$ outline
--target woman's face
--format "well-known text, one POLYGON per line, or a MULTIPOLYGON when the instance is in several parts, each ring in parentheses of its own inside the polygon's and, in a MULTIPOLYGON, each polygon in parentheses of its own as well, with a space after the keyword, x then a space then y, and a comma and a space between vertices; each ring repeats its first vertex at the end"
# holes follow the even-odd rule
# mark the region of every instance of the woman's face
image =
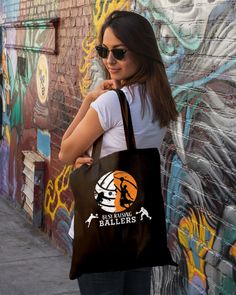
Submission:
POLYGON ((102 45, 104 46, 109 50, 116 48, 127 50, 122 60, 119 60, 114 57, 111 51, 109 51, 107 58, 103 58, 103 62, 106 68, 110 74, 111 78, 112 79, 122 81, 120 80, 125 80, 129 78, 135 74, 138 70, 139 66, 137 61, 134 56, 132 52, 128 50, 126 46, 115 36, 111 28, 108 27, 105 31, 104 34, 103 39, 103 43, 102 45))

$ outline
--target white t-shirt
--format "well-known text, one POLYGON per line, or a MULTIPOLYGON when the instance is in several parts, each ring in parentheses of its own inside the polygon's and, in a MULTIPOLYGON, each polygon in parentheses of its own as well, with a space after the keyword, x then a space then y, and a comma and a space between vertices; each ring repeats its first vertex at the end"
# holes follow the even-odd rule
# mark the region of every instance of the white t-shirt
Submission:
MULTIPOLYGON (((103 157, 114 152, 127 149, 125 138, 121 111, 118 97, 115 91, 108 91, 96 99, 90 106, 98 113, 99 121, 104 131, 100 158, 103 157)), ((150 99, 148 98, 144 113, 142 116, 141 103, 141 99, 138 85, 133 86, 131 92, 129 87, 123 87, 122 89, 125 94, 130 107, 135 139, 137 148, 150 148, 157 147, 159 150, 166 132, 166 128, 160 128, 158 121, 152 122, 152 111, 150 99)), ((70 229, 69 234, 73 239, 74 233, 74 220, 73 218, 70 229)), ((89 153, 91 156, 91 148, 89 153)))

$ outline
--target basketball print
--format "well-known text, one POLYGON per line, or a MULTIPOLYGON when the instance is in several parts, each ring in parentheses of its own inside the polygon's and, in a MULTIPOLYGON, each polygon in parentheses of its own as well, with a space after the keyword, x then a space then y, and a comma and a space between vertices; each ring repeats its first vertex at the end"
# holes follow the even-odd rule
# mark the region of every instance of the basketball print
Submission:
POLYGON ((97 204, 104 210, 111 213, 124 211, 130 207, 134 202, 137 196, 137 184, 134 178, 126 172, 117 170, 113 172, 112 171, 107 173, 100 178, 96 185, 94 194, 97 204))

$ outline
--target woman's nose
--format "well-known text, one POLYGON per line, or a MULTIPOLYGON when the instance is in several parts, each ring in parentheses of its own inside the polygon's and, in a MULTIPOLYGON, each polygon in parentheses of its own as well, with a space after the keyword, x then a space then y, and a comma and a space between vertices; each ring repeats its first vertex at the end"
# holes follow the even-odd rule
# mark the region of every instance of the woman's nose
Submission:
POLYGON ((107 62, 111 64, 117 63, 116 62, 116 60, 113 55, 111 51, 110 50, 107 58, 107 62))

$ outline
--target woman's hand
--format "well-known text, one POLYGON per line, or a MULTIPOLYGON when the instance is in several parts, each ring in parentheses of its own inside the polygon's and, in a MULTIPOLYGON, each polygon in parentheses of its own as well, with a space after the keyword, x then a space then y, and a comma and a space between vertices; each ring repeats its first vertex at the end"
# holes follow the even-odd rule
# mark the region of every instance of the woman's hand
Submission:
POLYGON ((85 154, 86 155, 77 158, 74 164, 74 169, 79 168, 83 165, 86 164, 89 166, 90 165, 93 163, 93 159, 92 158, 85 154))
POLYGON ((121 87, 121 82, 117 80, 111 79, 109 80, 105 80, 101 83, 103 88, 107 90, 117 89, 121 87))
POLYGON ((91 102, 96 100, 100 95, 108 91, 109 90, 120 88, 121 84, 120 85, 120 81, 114 80, 104 80, 102 83, 93 90, 89 92, 88 93, 85 99, 89 99, 91 102))

